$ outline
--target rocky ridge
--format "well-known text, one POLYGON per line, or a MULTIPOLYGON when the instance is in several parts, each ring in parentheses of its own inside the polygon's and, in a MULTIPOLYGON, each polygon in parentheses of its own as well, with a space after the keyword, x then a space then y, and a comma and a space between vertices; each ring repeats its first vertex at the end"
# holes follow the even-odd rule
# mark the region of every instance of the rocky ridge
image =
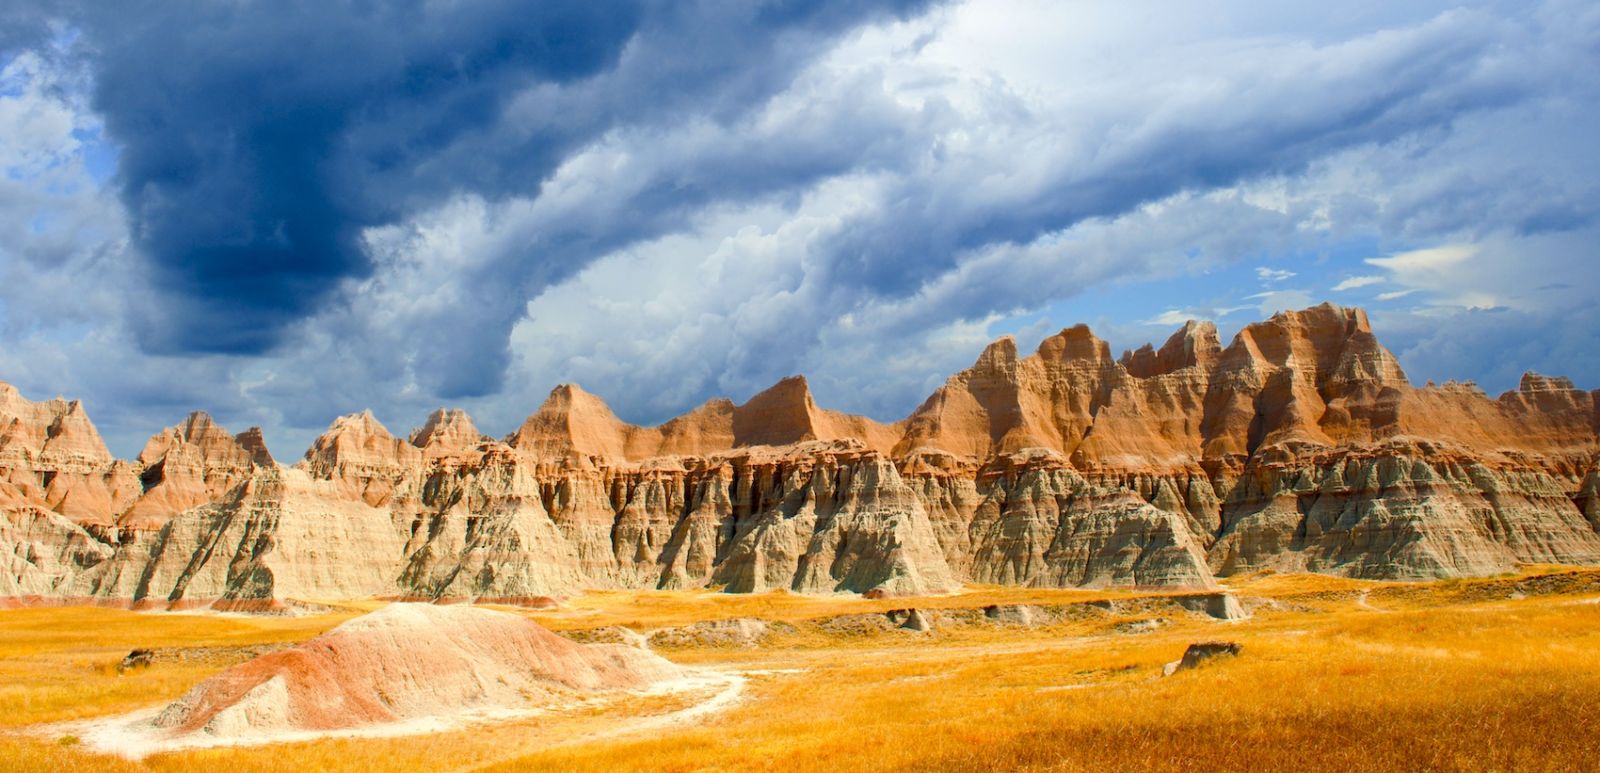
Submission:
POLYGON ((1064 330, 1024 357, 1010 337, 998 340, 901 422, 889 424, 818 408, 803 378, 788 378, 742 404, 716 399, 657 427, 632 426, 576 385, 561 385, 511 436, 484 437, 464 412, 439 410, 405 438, 395 436, 369 412, 338 418, 293 467, 274 462, 256 429, 232 436, 200 412, 154 437, 134 462, 112 459, 79 402, 32 402, 0 383, 0 596, 15 603, 64 602, 269 609, 287 601, 371 596, 528 602, 591 588, 722 588, 733 591, 930 593, 973 582, 1055 587, 1127 585, 1213 588, 1215 577, 1267 569, 1398 579, 1493 574, 1523 563, 1600 563, 1600 392, 1581 391, 1564 379, 1528 373, 1517 389, 1493 399, 1471 384, 1412 385, 1359 310, 1324 305, 1246 326, 1225 348, 1211 323, 1187 323, 1164 343, 1117 356, 1083 325, 1064 330))

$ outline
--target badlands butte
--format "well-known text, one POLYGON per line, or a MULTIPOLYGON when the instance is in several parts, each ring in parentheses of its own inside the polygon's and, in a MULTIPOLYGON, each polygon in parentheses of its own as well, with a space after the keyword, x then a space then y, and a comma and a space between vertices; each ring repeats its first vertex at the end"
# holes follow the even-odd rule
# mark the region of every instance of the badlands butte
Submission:
POLYGON ((135 461, 112 458, 79 401, 32 402, 0 383, 0 603, 276 610, 296 602, 367 597, 538 604, 589 588, 714 588, 927 595, 974 583, 1043 587, 1214 587, 1218 577, 1269 569, 1375 579, 1421 579, 1496 574, 1526 563, 1600 564, 1600 391, 1582 392, 1565 379, 1528 373, 1518 388, 1493 399, 1471 384, 1412 385, 1359 310, 1324 305, 1248 325, 1224 347, 1211 323, 1188 323, 1163 344, 1115 356, 1084 325, 1062 330, 1025 357, 1010 337, 998 340, 902 421, 888 424, 819 408, 802 378, 787 378, 741 405, 716 399, 657 427, 630 426, 578 386, 560 385, 520 428, 501 440, 483 436, 463 411, 439 410, 407 437, 397 437, 367 413, 340 417, 293 466, 276 461, 256 429, 232 435, 200 412, 153 436, 135 461))

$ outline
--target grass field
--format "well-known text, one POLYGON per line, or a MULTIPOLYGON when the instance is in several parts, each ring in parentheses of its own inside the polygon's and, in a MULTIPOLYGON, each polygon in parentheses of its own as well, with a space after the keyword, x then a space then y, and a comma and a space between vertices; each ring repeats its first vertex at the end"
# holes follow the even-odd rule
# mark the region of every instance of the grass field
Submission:
POLYGON ((644 629, 739 617, 796 623, 760 648, 689 646, 664 651, 670 659, 742 672, 748 681, 738 704, 690 723, 651 727, 637 720, 682 708, 679 698, 639 698, 552 716, 393 739, 345 739, 160 754, 136 762, 89 753, 59 722, 121 713, 171 700, 206 675, 244 657, 237 647, 308 639, 358 611, 284 619, 141 613, 82 608, 0 611, 0 770, 563 770, 1065 770, 1572 770, 1595 769, 1600 753, 1600 571, 1535 567, 1522 576, 1416 585, 1368 583, 1314 576, 1264 576, 1234 579, 1230 587, 1254 613, 1248 621, 1225 622, 1170 609, 1139 593, 980 588, 938 598, 879 600, 770 594, 743 596, 689 592, 611 592, 584 595, 562 609, 528 614, 560 631, 620 625, 644 629), (1118 611, 1037 626, 937 625, 933 632, 833 630, 807 621, 907 607, 952 610, 995 604, 1068 604, 1114 598, 1118 611), (1243 654, 1162 679, 1160 668, 1193 641, 1240 641, 1243 654), (119 675, 114 665, 133 647, 204 647, 205 656, 119 675), (1166 623, 1145 632, 1127 623, 1154 617, 1166 623))

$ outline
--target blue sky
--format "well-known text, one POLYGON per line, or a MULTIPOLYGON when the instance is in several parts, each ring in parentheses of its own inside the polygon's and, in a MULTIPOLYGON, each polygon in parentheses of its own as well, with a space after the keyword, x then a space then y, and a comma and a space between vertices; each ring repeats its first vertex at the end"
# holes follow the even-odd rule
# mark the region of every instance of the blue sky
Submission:
POLYGON ((1592 136, 1600 111, 1600 8, 1578 0, 1480 4, 1350 2, 1322 11, 1275 3, 904 2, 412 3, 0 3, 0 376, 33 397, 81 397, 119 454, 198 407, 235 429, 260 423, 278 457, 292 460, 334 416, 370 407, 398 433, 441 404, 467 408, 494 435, 512 430, 558 382, 574 381, 607 398, 625 419, 654 424, 718 394, 742 400, 789 373, 806 373, 823 405, 897 419, 1001 333, 1029 346, 1062 327, 1087 321, 1118 350, 1163 339, 1186 318, 1215 319, 1225 334, 1276 311, 1326 301, 1365 307, 1413 380, 1473 379, 1498 392, 1531 368, 1599 387, 1600 161, 1592 136))

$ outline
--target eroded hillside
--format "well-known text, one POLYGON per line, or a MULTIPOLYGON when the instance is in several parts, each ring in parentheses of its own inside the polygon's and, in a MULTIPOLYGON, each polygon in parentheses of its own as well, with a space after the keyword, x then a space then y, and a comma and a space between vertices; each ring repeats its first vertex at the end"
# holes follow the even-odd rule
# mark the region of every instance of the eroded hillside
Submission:
POLYGON ((440 410, 406 438, 396 437, 369 413, 340 417, 292 467, 275 462, 255 428, 233 436, 200 412, 155 436, 133 462, 111 457, 79 402, 32 402, 0 383, 0 596, 17 603, 59 602, 270 609, 287 600, 376 596, 528 602, 594 587, 931 593, 973 582, 1042 587, 1158 586, 1212 587, 1216 577, 1269 568, 1391 580, 1494 574, 1524 563, 1600 563, 1600 393, 1578 390, 1565 379, 1528 374, 1516 390, 1493 399, 1470 384, 1412 386, 1359 310, 1324 305, 1249 325, 1224 348, 1210 323, 1187 323, 1163 345, 1114 356, 1085 326, 1068 328, 1023 357, 1010 337, 995 342, 901 422, 886 424, 817 407, 803 378, 789 378, 742 404, 716 399, 655 428, 629 425, 577 385, 560 385, 521 427, 501 441, 482 435, 464 412, 440 410))

